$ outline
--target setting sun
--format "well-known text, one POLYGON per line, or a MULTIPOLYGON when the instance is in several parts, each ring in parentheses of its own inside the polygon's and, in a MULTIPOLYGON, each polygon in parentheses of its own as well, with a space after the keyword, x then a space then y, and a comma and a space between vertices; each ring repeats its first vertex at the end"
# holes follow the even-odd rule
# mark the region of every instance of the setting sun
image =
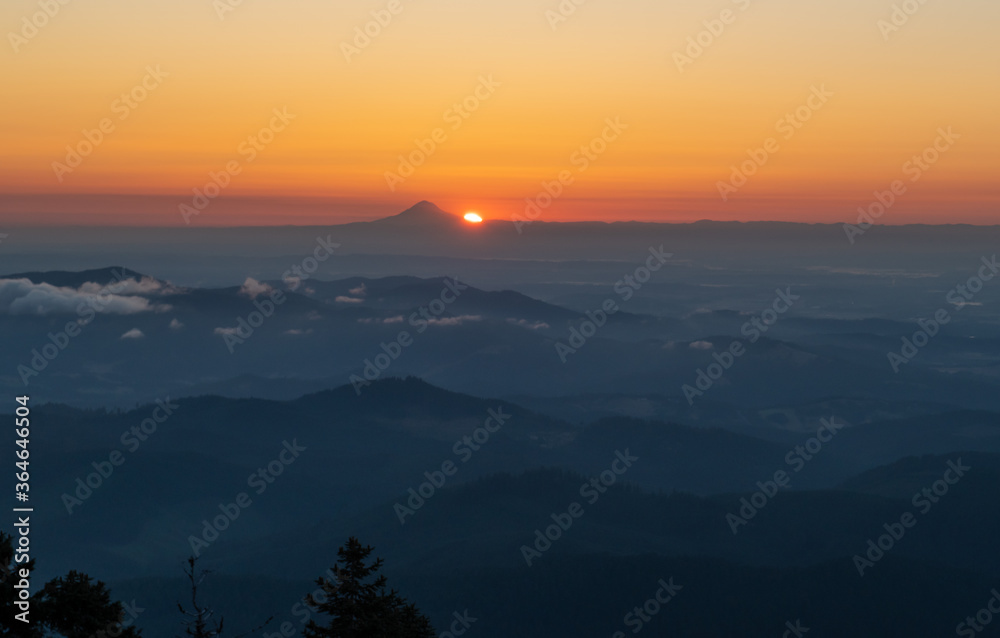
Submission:
POLYGON ((480 223, 484 220, 480 215, 474 212, 469 212, 464 215, 465 220, 471 223, 480 223))

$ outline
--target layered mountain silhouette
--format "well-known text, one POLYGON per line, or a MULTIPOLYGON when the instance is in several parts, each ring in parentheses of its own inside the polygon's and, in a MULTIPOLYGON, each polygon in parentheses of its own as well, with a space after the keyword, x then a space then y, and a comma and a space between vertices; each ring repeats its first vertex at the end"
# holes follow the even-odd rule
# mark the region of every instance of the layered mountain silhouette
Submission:
MULTIPOLYGON (((915 325, 900 321, 863 322, 804 316, 784 318, 753 343, 743 329, 754 314, 720 309, 675 315, 643 313, 616 293, 614 281, 581 302, 566 296, 564 306, 508 289, 486 290, 461 277, 357 277, 299 282, 277 279, 221 288, 177 287, 129 269, 107 268, 83 272, 53 271, 3 276, 9 291, 0 297, 0 325, 10 337, 0 348, 14 365, 0 381, 10 397, 26 382, 49 400, 92 406, 129 405, 168 394, 179 397, 215 392, 246 397, 236 381, 232 393, 224 389, 235 379, 274 379, 274 390, 258 382, 253 396, 286 398, 320 388, 339 385, 363 372, 384 347, 406 332, 414 341, 381 376, 419 376, 450 389, 473 394, 553 399, 581 393, 656 397, 675 406, 663 414, 681 422, 721 423, 708 414, 719 403, 760 410, 842 397, 999 410, 1000 400, 983 368, 982 346, 1000 341, 996 325, 971 307, 937 336, 927 351, 907 365, 903 384, 886 362, 886 353, 899 348, 900 336, 912 334, 915 325), (65 340, 55 361, 40 358, 42 349, 84 311, 95 315, 83 328, 87 338, 65 340), (717 381, 705 386, 704 372, 736 339, 743 342, 747 352, 717 381), (90 298, 122 273, 134 283, 119 292, 129 298, 86 310, 90 298), (601 319, 592 312, 608 299, 618 300, 620 311, 601 319), (268 290, 281 290, 282 303, 267 309, 268 290), (684 389, 700 385, 702 394, 692 401, 684 389), (45 283, 73 293, 29 288, 45 283), (594 319, 598 317, 601 328, 584 339, 594 319), (66 381, 76 374, 89 378, 83 385, 66 381), (255 328, 246 322, 264 308, 255 328), (100 376, 85 375, 95 365, 104 370, 100 376), (459 286, 456 296, 448 292, 450 283, 459 286)), ((613 414, 649 416, 625 402, 613 414)), ((747 418, 722 418, 731 429, 747 418)))
MULTIPOLYGON (((929 628, 943 627, 959 601, 1000 573, 1000 563, 990 557, 998 518, 981 507, 1000 498, 1000 416, 989 414, 949 415, 845 428, 798 473, 785 459, 790 446, 723 431, 617 418, 582 427, 542 416, 506 401, 463 396, 413 379, 378 381, 360 398, 347 386, 284 402, 203 397, 173 401, 171 417, 133 451, 127 451, 120 437, 152 412, 154 404, 115 414, 43 405, 35 419, 63 424, 59 430, 40 431, 32 449, 38 457, 39 538, 50 564, 68 562, 114 580, 116 594, 160 599, 174 586, 177 561, 191 551, 187 540, 240 491, 249 491, 254 502, 205 553, 214 567, 244 583, 214 590, 218 605, 262 616, 285 613, 299 597, 289 594, 315 578, 317 556, 330 555, 348 534, 359 534, 384 550, 394 581, 420 592, 417 602, 442 621, 458 606, 505 618, 483 635, 546 635, 535 615, 537 590, 522 587, 526 581, 551 593, 550 605, 624 587, 642 603, 642 585, 673 576, 692 598, 662 625, 676 631, 694 626, 697 610, 719 596, 740 596, 732 610, 748 626, 770 623, 769 614, 818 617, 842 629, 846 621, 810 605, 800 592, 824 596, 822 608, 873 602, 901 611, 922 595, 947 601, 920 616, 929 628), (973 468, 864 579, 852 560, 883 527, 914 507, 910 496, 940 479, 951 461, 973 468), (520 549, 574 501, 585 503, 584 514, 529 568, 520 549), (726 520, 779 469, 792 475, 791 488, 778 491, 735 536, 726 520), (304 450, 261 494, 249 488, 246 480, 282 450, 286 441, 304 450), (126 460, 67 513, 64 494, 76 496, 77 482, 117 448, 126 460), (449 459, 460 469, 400 523, 397 503, 413 507, 412 493, 449 459), (630 468, 592 503, 580 489, 610 467, 619 452, 635 457, 630 468), (463 462, 455 444, 482 426, 491 414, 503 415, 504 425, 463 462), (132 503, 127 521, 116 514, 122 503, 132 503), (742 591, 755 578, 769 585, 742 591)), ((583 616, 612 632, 626 611, 622 596, 595 596, 583 616)), ((145 625, 153 638, 160 635, 155 611, 145 625)), ((701 618, 715 632, 729 624, 701 618)), ((910 635, 931 635, 917 626, 910 635)))
POLYGON ((32 538, 42 579, 77 568, 113 584, 114 594, 146 609, 138 624, 149 638, 175 636, 179 568, 196 538, 206 539, 201 564, 214 572, 204 591, 221 614, 252 627, 270 617, 301 630, 301 601, 350 535, 376 547, 390 579, 444 630, 464 609, 477 619, 468 636, 630 635, 629 615, 669 581, 681 586, 675 598, 641 626, 644 636, 779 636, 802 624, 817 636, 944 636, 983 605, 1000 574, 995 545, 1000 477, 1000 328, 989 278, 998 227, 873 227, 851 244, 839 225, 701 223, 562 223, 545 217, 518 229, 505 217, 474 225, 425 201, 395 216, 343 226, 80 230, 62 238, 24 228, 0 256, 0 281, 0 403, 13 411, 13 397, 31 395, 32 538), (210 528, 244 492, 251 501, 215 538, 210 528), (899 538, 883 539, 908 512, 918 521, 899 538), (960 467, 959 481, 941 482, 960 467))

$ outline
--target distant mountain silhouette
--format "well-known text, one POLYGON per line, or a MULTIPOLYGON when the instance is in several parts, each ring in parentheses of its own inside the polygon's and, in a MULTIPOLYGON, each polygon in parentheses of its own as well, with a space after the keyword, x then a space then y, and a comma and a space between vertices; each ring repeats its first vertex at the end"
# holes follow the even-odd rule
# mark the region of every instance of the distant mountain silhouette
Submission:
MULTIPOLYGON (((613 631, 632 598, 640 603, 659 579, 675 576, 689 598, 663 615, 683 636, 724 635, 769 636, 771 618, 818 617, 838 630, 830 635, 869 636, 836 626, 841 617, 821 610, 873 603, 868 615, 879 620, 884 608, 913 606, 919 592, 929 597, 921 620, 937 633, 907 626, 906 636, 940 635, 1000 570, 994 547, 997 514, 982 504, 995 502, 1000 494, 997 415, 972 411, 854 427, 841 432, 798 474, 786 462, 787 447, 719 430, 617 418, 577 427, 504 401, 463 395, 410 378, 378 380, 359 397, 347 385, 284 402, 206 397, 175 400, 169 420, 132 453, 121 437, 154 410, 151 405, 114 413, 41 404, 33 414, 39 421, 61 425, 36 432, 38 502, 51 504, 38 537, 49 565, 72 564, 107 576, 120 597, 170 601, 177 558, 190 548, 187 541, 241 489, 250 493, 254 503, 206 553, 223 575, 237 573, 253 581, 255 591, 226 586, 212 596, 232 614, 244 597, 262 601, 247 612, 282 613, 308 588, 307 582, 347 534, 359 533, 387 551, 396 583, 420 593, 420 606, 442 620, 455 608, 456 591, 468 593, 484 611, 509 623, 481 633, 485 636, 583 635, 536 627, 535 589, 515 586, 526 581, 561 595, 544 604, 577 604, 599 581, 615 594, 589 601, 586 620, 613 631), (850 558, 910 506, 911 493, 940 479, 948 461, 960 457, 974 469, 862 582, 850 558), (520 559, 520 547, 572 501, 587 502, 584 514, 530 570, 520 559), (793 473, 792 490, 781 490, 735 537, 725 518, 779 468, 793 473), (395 508, 448 459, 461 468, 402 525, 395 508), (121 451, 126 462, 69 513, 62 495, 73 492, 111 448, 121 451), (251 491, 248 478, 286 443, 303 446, 302 455, 265 491, 251 491), (594 503, 585 501, 579 487, 608 468, 617 450, 628 450, 639 460, 594 503), (763 629, 743 634, 725 621, 717 633, 698 633, 693 629, 721 599, 739 601, 739 621, 763 629), (508 420, 464 463, 454 444, 482 426, 491 409, 508 420), (117 517, 123 503, 134 503, 128 517, 117 517), (266 577, 246 576, 262 566, 266 577)), ((151 638, 167 638, 158 626, 162 606, 152 604, 140 623, 151 638)))
POLYGON ((27 272, 17 273, 1 276, 6 279, 27 279, 34 284, 46 283, 58 287, 70 287, 77 288, 87 283, 96 283, 105 284, 127 279, 140 280, 147 276, 131 269, 119 266, 112 266, 98 269, 85 270, 76 272, 70 271, 61 271, 27 272))
MULTIPOLYGON (((335 304, 347 298, 354 300, 360 306, 383 309, 410 310, 420 307, 438 295, 447 284, 449 277, 422 278, 403 276, 382 278, 354 277, 332 281, 311 280, 301 293, 314 299, 335 304)), ((512 290, 486 291, 470 285, 449 308, 451 315, 472 314, 503 320, 510 318, 538 322, 548 322, 555 325, 581 318, 581 313, 535 299, 512 290)), ((271 281, 271 285, 278 287, 284 285, 279 281, 271 281)))
POLYGON ((372 223, 383 225, 406 226, 449 225, 456 225, 459 221, 458 217, 443 210, 431 202, 425 200, 396 215, 376 220, 372 223))
MULTIPOLYGON (((648 314, 638 298, 613 315, 565 366, 553 346, 565 342, 588 321, 581 311, 600 305, 602 294, 621 299, 608 282, 579 297, 581 286, 567 284, 569 292, 544 300, 513 290, 483 290, 464 279, 462 294, 444 307, 436 324, 421 319, 418 310, 437 298, 446 285, 442 277, 352 277, 329 282, 316 276, 294 291, 285 288, 282 305, 245 343, 227 344, 223 335, 255 311, 255 300, 241 286, 137 289, 128 294, 150 297, 150 311, 104 314, 58 363, 62 373, 81 373, 95 364, 109 367, 85 387, 46 373, 29 380, 40 396, 81 406, 125 406, 169 392, 174 396, 214 393, 246 397, 247 390, 230 391, 213 385, 246 375, 263 378, 294 377, 306 380, 307 391, 345 382, 404 330, 420 337, 417 345, 393 365, 393 376, 415 375, 449 389, 475 395, 556 397, 598 393, 682 397, 681 385, 690 384, 739 333, 746 317, 728 309, 677 316, 648 314), (140 330, 148 339, 120 339, 131 330, 140 330)), ((885 355, 911 327, 902 322, 852 322, 806 316, 789 318, 748 348, 748 353, 692 407, 686 401, 661 413, 628 408, 609 411, 592 405, 587 420, 599 411, 706 424, 687 408, 702 409, 704 400, 759 410, 799 405, 838 396, 897 402, 929 402, 1000 412, 1000 400, 988 376, 944 373, 929 356, 916 359, 907 372, 907 384, 886 373, 885 355)), ((17 366, 29 364, 54 326, 4 313, 0 307, 0 325, 7 334, 17 366)), ((122 272, 132 278, 144 276, 133 269, 105 268, 80 272, 27 272, 15 276, 59 286, 106 285, 122 272)), ((951 330, 935 338, 936 347, 947 347, 955 362, 976 363, 975 341, 951 330)), ((696 288, 649 287, 670 309, 690 294, 700 300, 696 288)), ((280 389, 257 391, 261 397, 291 398, 299 393, 285 382, 280 389)), ((19 374, 0 377, 0 387, 21 388, 23 368, 19 374)), ((579 410, 551 413, 580 422, 579 410)), ((744 417, 727 418, 715 424, 744 423, 744 417)), ((453 233, 463 234, 463 222, 457 220, 453 233)), ((437 267, 451 278, 450 263, 437 267)), ((418 237, 417 230, 390 233, 418 237)), ((863 409, 849 420, 864 420, 863 409)), ((453 231, 442 225, 437 236, 453 231)), ((744 306, 740 298, 725 301, 744 306)))

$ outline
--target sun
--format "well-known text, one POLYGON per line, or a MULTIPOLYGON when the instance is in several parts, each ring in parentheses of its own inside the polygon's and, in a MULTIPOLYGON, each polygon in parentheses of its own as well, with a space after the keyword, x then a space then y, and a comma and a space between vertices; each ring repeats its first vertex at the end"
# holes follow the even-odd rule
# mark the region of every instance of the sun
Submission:
POLYGON ((473 212, 469 212, 464 215, 464 219, 469 222, 477 224, 483 222, 483 218, 477 213, 473 212))

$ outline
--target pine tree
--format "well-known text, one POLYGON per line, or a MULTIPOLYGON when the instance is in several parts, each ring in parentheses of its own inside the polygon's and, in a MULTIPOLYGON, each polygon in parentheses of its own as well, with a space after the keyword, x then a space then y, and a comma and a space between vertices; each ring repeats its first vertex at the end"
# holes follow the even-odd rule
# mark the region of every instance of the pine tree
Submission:
POLYGON ((20 590, 16 588, 20 578, 20 569, 27 569, 29 573, 34 569, 34 560, 21 563, 15 563, 15 551, 12 536, 0 531, 0 613, 0 635, 15 638, 38 638, 42 635, 36 621, 37 613, 29 616, 30 623, 21 622, 14 617, 22 611, 17 605, 20 590))
POLYGON ((35 561, 15 562, 14 537, 0 531, 0 636, 15 638, 38 638, 43 635, 57 634, 69 638, 102 638, 112 636, 120 638, 138 638, 141 634, 134 626, 127 626, 134 618, 126 618, 126 607, 120 602, 112 602, 107 586, 83 573, 72 571, 65 576, 51 580, 38 592, 29 598, 30 612, 28 624, 17 619, 16 615, 22 611, 17 605, 24 590, 15 586, 22 580, 21 570, 34 571, 35 561))
POLYGON ((392 589, 387 589, 387 579, 380 572, 384 563, 380 557, 368 564, 369 557, 374 550, 372 546, 362 546, 358 539, 351 537, 345 546, 338 550, 338 564, 332 568, 335 579, 318 578, 316 582, 326 595, 324 603, 319 603, 311 594, 306 598, 309 605, 330 617, 329 625, 323 627, 311 620, 304 631, 305 638, 431 638, 436 635, 429 619, 392 589))
MULTIPOLYGON (((184 633, 192 638, 220 638, 224 628, 224 618, 220 617, 217 621, 212 620, 215 613, 213 609, 203 606, 198 600, 198 589, 205 579, 211 572, 207 570, 198 571, 196 565, 197 559, 192 555, 187 561, 188 566, 184 571, 190 583, 191 599, 191 608, 187 609, 178 602, 177 606, 180 612, 186 616, 184 633)), ((244 634, 240 634, 235 638, 242 638, 261 629, 271 622, 274 617, 270 617, 265 622, 244 634)))
POLYGON ((115 636, 121 638, 139 638, 140 632, 131 625, 135 617, 127 617, 124 605, 119 601, 112 602, 109 591, 103 582, 95 581, 88 575, 71 570, 65 577, 59 577, 48 582, 37 596, 36 608, 46 629, 68 638, 87 638, 107 636, 115 636))

